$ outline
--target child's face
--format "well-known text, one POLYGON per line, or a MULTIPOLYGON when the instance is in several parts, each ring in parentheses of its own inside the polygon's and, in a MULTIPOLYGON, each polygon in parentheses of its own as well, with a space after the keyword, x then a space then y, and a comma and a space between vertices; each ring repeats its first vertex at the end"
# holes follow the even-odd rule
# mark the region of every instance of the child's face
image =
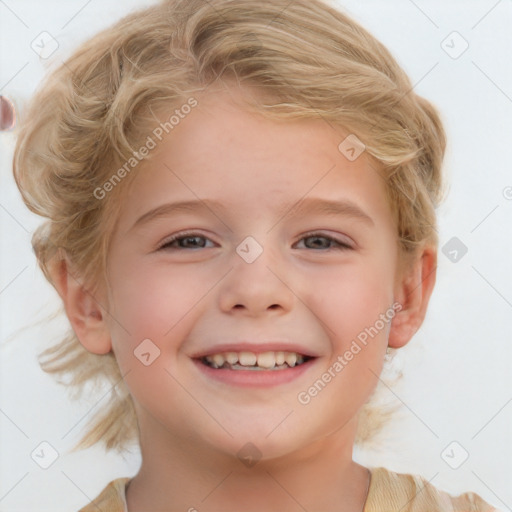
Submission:
POLYGON ((337 148, 347 134, 321 121, 273 121, 253 116, 234 103, 226 92, 210 93, 198 98, 200 104, 157 146, 155 157, 140 171, 123 201, 109 256, 108 322, 116 358, 134 399, 143 436, 167 435, 169 442, 234 453, 250 441, 266 456, 283 455, 335 433, 348 439, 355 433, 355 415, 376 385, 387 343, 390 322, 381 322, 395 300, 398 256, 397 236, 385 192, 385 184, 364 153, 351 162, 337 148), (303 366, 285 370, 238 370, 209 368, 197 359, 200 355, 240 351, 252 352, 283 351, 306 353, 316 357, 303 366), (144 217, 151 210, 177 202, 195 202, 196 206, 144 217), (323 200, 344 204, 339 213, 326 213, 318 206, 323 200), (172 234, 189 237, 160 248, 172 234), (366 344, 353 340, 373 326, 372 336, 366 335, 366 344), (340 248, 329 237, 347 245, 340 248), (309 391, 316 381, 320 391, 309 391))

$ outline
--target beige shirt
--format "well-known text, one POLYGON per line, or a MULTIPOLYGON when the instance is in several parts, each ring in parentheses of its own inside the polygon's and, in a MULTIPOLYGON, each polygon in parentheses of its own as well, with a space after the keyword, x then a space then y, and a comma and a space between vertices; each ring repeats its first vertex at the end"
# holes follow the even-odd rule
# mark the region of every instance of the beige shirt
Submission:
MULTIPOLYGON (((382 467, 370 468, 371 473, 371 480, 368 494, 363 512, 494 512, 498 510, 485 502, 477 495, 470 492, 454 497, 443 491, 438 490, 422 477, 408 474, 401 474, 390 471, 382 467)), ((125 493, 125 487, 131 478, 122 478, 112 481, 92 503, 83 508, 78 512, 127 512, 125 493)))

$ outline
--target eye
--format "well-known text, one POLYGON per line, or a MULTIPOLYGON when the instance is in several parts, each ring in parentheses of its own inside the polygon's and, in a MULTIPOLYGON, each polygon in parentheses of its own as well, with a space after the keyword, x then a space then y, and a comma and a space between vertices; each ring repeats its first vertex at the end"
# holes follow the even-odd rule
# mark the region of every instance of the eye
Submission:
MULTIPOLYGON (((165 240, 158 250, 185 249, 196 249, 207 248, 206 243, 210 240, 205 236, 192 232, 175 235, 165 240)), ((353 249, 353 247, 347 243, 332 237, 324 235, 320 233, 310 233, 303 237, 299 242, 306 241, 305 245, 307 249, 324 250, 335 249, 344 250, 353 249)))
POLYGON ((309 233, 298 242, 305 241, 309 241, 313 242, 309 244, 305 242, 306 248, 318 249, 323 250, 335 249, 344 250, 354 249, 352 246, 345 242, 329 236, 324 235, 320 233, 309 233))
POLYGON ((196 233, 191 232, 189 233, 182 233, 178 235, 173 236, 164 241, 164 243, 157 250, 178 249, 195 249, 206 248, 204 242, 210 240, 203 236, 196 233))

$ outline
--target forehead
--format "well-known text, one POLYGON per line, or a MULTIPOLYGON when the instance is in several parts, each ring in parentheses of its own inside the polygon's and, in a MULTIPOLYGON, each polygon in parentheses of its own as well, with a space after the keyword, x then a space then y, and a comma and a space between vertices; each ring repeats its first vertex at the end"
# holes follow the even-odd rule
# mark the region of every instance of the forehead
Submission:
POLYGON ((368 210, 374 216, 389 220, 390 213, 386 199, 385 183, 375 161, 364 152, 352 161, 339 147, 350 133, 321 119, 270 119, 248 109, 246 102, 255 93, 249 89, 229 88, 208 91, 197 96, 198 105, 184 116, 162 141, 158 141, 150 160, 144 162, 133 181, 128 201, 123 201, 123 223, 125 230, 129 223, 156 205, 172 201, 211 200, 225 205, 227 211, 257 215, 266 210, 279 214, 297 202, 309 198, 323 198, 327 200, 349 200, 368 210))

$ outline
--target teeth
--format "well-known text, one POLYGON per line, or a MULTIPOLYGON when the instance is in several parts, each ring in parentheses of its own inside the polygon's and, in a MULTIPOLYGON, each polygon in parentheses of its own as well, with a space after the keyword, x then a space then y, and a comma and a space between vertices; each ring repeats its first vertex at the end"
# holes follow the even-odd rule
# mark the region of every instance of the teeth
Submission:
POLYGON ((220 367, 224 362, 224 356, 221 354, 214 354, 212 358, 213 363, 220 367))
POLYGON ((235 352, 229 352, 225 354, 224 353, 226 361, 230 364, 234 364, 238 362, 238 354, 235 352))
POLYGON ((291 367, 293 367, 296 365, 297 359, 297 354, 295 353, 286 353, 285 356, 285 360, 287 364, 291 367))
POLYGON ((275 357, 273 352, 263 352, 265 353, 260 353, 257 357, 257 363, 259 367, 262 367, 267 369, 271 369, 275 367, 276 363, 275 357))
POLYGON ((270 351, 257 354, 247 351, 238 352, 233 352, 219 353, 204 357, 206 361, 212 368, 230 367, 233 369, 240 369, 243 367, 254 369, 260 368, 269 370, 276 369, 284 369, 288 367, 292 367, 302 364, 305 360, 303 355, 293 352, 285 352, 281 351, 275 352, 270 351))
POLYGON ((239 361, 240 365, 245 366, 253 366, 255 365, 257 361, 257 357, 254 353, 248 352, 241 352, 238 356, 239 361))

